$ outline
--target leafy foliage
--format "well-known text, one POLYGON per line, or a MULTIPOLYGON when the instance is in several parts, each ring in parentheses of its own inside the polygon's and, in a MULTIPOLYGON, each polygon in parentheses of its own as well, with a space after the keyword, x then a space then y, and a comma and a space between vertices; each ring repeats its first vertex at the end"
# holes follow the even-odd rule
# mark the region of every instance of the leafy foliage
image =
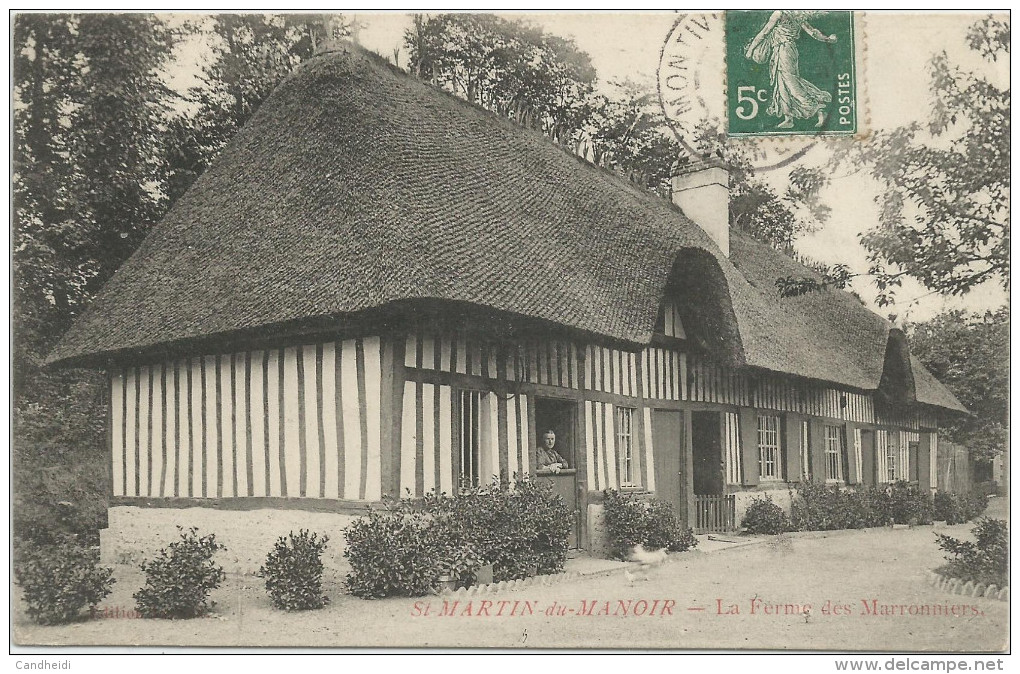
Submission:
MULTIPOLYGON (((1009 288, 1009 249, 1010 91, 974 73, 963 71, 943 52, 936 54, 929 63, 933 106, 927 129, 916 123, 887 132, 877 132, 869 144, 857 144, 835 159, 869 166, 872 175, 887 187, 880 197, 881 224, 863 235, 862 242, 867 248, 883 303, 889 303, 903 276, 913 277, 935 292, 962 294, 989 279, 1009 288)), ((968 35, 968 44, 991 65, 1001 58, 1008 62, 1010 29, 1008 17, 991 16, 975 24, 968 35)))
POLYGON ((226 547, 215 541, 215 535, 211 534, 199 537, 196 527, 185 531, 182 527, 178 527, 180 539, 157 552, 153 559, 142 563, 141 568, 146 577, 145 585, 133 595, 140 615, 147 618, 193 618, 206 614, 211 607, 207 595, 225 579, 224 569, 213 562, 213 555, 226 547))
POLYGON ((934 494, 933 513, 933 520, 944 521, 948 524, 959 524, 972 520, 983 512, 987 507, 987 496, 975 493, 964 495, 960 495, 950 492, 939 491, 934 494))
POLYGON ((267 557, 265 564, 259 570, 259 576, 264 578, 267 591, 274 605, 278 608, 290 611, 322 608, 330 601, 322 593, 323 562, 321 558, 330 538, 302 529, 296 535, 291 531, 287 537, 280 537, 267 557))
POLYGON ((753 498, 742 519, 741 526, 746 529, 748 533, 757 534, 775 535, 791 530, 792 526, 789 517, 783 509, 771 499, 769 495, 765 493, 764 497, 757 497, 753 498))
POLYGON ((487 486, 465 490, 457 497, 427 495, 420 506, 440 524, 449 543, 455 548, 467 545, 473 546, 481 558, 494 565, 494 581, 525 578, 536 569, 540 573, 550 573, 560 570, 565 562, 569 532, 574 523, 573 516, 561 498, 553 492, 551 486, 545 482, 522 480, 513 487, 494 482, 487 486))
POLYGON ((97 604, 109 594, 113 584, 112 569, 99 566, 99 554, 96 548, 86 547, 69 537, 57 542, 28 544, 20 547, 15 557, 14 574, 23 592, 29 617, 38 623, 46 625, 72 622, 81 618, 83 608, 94 610, 97 604))
POLYGON ((14 78, 13 102, 12 245, 13 364, 13 472, 16 535, 39 540, 65 532, 96 535, 105 511, 104 378, 98 373, 79 370, 42 371, 44 355, 165 210, 167 202, 157 183, 165 152, 163 120, 176 96, 163 85, 159 72, 167 66, 180 33, 150 14, 20 14, 14 17, 12 53, 14 78))
POLYGON ((572 516, 561 499, 547 484, 523 480, 512 487, 495 483, 485 487, 466 490, 456 497, 432 494, 417 500, 407 499, 397 504, 392 512, 374 512, 346 528, 347 546, 344 553, 353 567, 346 580, 350 591, 358 597, 418 596, 432 592, 441 574, 456 575, 463 582, 470 582, 476 570, 484 564, 493 564, 494 581, 524 578, 535 573, 549 573, 561 570, 565 561, 572 516))
POLYGON ((574 151, 596 165, 615 170, 634 182, 649 188, 667 199, 672 170, 683 149, 667 125, 655 94, 628 80, 621 82, 611 82, 610 94, 592 94, 585 102, 581 127, 575 135, 574 151))
POLYGON ((592 92, 595 73, 587 54, 578 50, 574 42, 545 32, 523 20, 506 20, 491 14, 457 14, 416 15, 413 28, 406 32, 405 42, 410 54, 410 71, 463 98, 527 126, 541 131, 557 142, 568 142, 580 125, 586 97, 592 92))
POLYGON ((850 270, 848 266, 843 264, 827 265, 817 263, 809 265, 818 273, 818 277, 812 276, 797 276, 781 277, 776 280, 776 285, 782 298, 796 297, 810 292, 821 292, 831 289, 842 290, 848 287, 854 275, 850 270))
POLYGON ((994 584, 1001 588, 1009 584, 1009 547, 1008 526, 1007 521, 983 517, 972 530, 977 542, 964 541, 942 534, 935 534, 940 549, 945 552, 948 563, 937 570, 945 575, 987 585, 994 584))
POLYGON ((897 481, 887 490, 889 518, 896 524, 931 524, 933 520, 933 498, 929 492, 904 481, 897 481))
POLYGON ((616 559, 627 560, 635 544, 641 544, 650 549, 666 549, 670 551, 681 552, 695 547, 698 543, 692 531, 682 525, 669 502, 656 499, 641 500, 613 489, 603 491, 603 505, 609 543, 610 553, 616 559))
POLYGON ((353 595, 363 598, 379 598, 391 596, 420 596, 432 592, 440 572, 441 549, 438 532, 431 519, 420 513, 388 513, 373 511, 369 515, 354 522, 344 530, 347 542, 344 554, 353 568, 346 578, 348 588, 353 595))
POLYGON ((980 315, 957 311, 944 312, 924 322, 907 325, 912 353, 955 395, 972 414, 948 420, 940 433, 947 439, 967 447, 973 457, 987 461, 1006 450, 1008 443, 1009 421, 1009 355, 1010 311, 1007 305, 995 311, 980 315))
POLYGON ((917 488, 904 480, 882 487, 870 487, 844 488, 837 485, 825 485, 814 483, 799 484, 792 506, 791 524, 795 530, 834 530, 884 526, 891 523, 904 524, 930 524, 933 520, 933 501, 927 491, 917 488))

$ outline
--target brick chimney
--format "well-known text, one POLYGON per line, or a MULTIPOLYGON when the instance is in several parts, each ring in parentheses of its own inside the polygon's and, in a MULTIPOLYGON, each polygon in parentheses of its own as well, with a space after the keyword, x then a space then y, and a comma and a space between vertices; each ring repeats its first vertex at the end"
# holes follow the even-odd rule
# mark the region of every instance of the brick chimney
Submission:
POLYGON ((672 201, 695 223, 701 227, 717 244, 725 255, 729 257, 729 167, 722 159, 712 156, 708 156, 686 162, 682 160, 675 165, 671 182, 672 201))

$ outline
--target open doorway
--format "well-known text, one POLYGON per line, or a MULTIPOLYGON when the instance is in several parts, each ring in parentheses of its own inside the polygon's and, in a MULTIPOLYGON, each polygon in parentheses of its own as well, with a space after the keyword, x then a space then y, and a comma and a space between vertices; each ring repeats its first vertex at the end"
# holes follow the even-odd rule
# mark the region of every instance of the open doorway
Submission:
POLYGON ((556 494, 561 496, 573 514, 574 525, 571 529, 568 541, 570 548, 577 548, 580 537, 580 516, 577 489, 577 466, 579 453, 576 441, 577 403, 569 400, 536 397, 534 401, 535 435, 531 440, 534 451, 533 457, 537 479, 550 481, 556 494), (559 458, 553 462, 550 456, 559 458))
POLYGON ((546 433, 551 430, 555 435, 554 451, 564 458, 567 464, 567 468, 575 469, 577 465, 575 441, 575 416, 576 404, 572 401, 547 398, 536 398, 534 403, 535 411, 535 428, 536 436, 532 442, 536 448, 541 447, 546 433))
POLYGON ((722 494, 724 490, 723 461, 721 437, 721 418, 718 412, 692 412, 693 485, 695 495, 705 495, 722 494))

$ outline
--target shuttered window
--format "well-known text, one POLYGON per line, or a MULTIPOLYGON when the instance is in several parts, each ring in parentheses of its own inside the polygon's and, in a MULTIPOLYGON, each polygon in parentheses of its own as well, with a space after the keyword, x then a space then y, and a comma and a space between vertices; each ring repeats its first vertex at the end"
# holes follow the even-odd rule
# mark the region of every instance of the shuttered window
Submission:
POLYGON ((772 415, 758 415, 757 422, 760 474, 761 480, 781 480, 780 457, 780 417, 772 415))
POLYGON ((843 481, 844 479, 842 466, 843 462, 843 448, 842 431, 841 427, 832 425, 826 425, 824 430, 825 434, 826 478, 827 481, 843 481))

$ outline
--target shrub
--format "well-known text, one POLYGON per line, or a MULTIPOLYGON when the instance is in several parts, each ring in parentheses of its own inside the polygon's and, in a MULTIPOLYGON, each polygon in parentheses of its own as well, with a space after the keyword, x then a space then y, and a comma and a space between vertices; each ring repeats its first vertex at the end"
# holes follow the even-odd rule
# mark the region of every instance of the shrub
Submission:
POLYGON ((959 524, 969 521, 982 513, 987 505, 987 499, 977 494, 961 495, 950 492, 939 491, 934 495, 934 506, 933 519, 946 522, 948 524, 959 524))
POLYGON ((858 494, 848 490, 843 490, 834 485, 831 486, 807 482, 799 486, 797 496, 792 502, 791 513, 791 523, 796 530, 830 530, 865 527, 874 514, 874 504, 870 494, 858 494))
POLYGON ((430 593, 436 584, 439 573, 440 551, 436 527, 431 519, 419 513, 386 513, 373 511, 368 516, 355 521, 345 529, 347 544, 344 554, 353 568, 346 578, 347 586, 353 595, 364 598, 378 598, 390 596, 419 596, 430 593))
POLYGON ((1008 526, 1004 520, 982 518, 972 530, 977 542, 962 541, 942 534, 935 534, 939 546, 946 554, 947 564, 939 568, 939 572, 949 576, 987 585, 992 584, 1002 587, 1008 585, 1008 557, 1009 553, 1008 526))
POLYGON ((904 481, 897 481, 888 489, 889 499, 889 518, 898 524, 931 524, 933 520, 933 501, 931 496, 926 490, 922 490, 904 481))
POLYGON ((133 595, 140 615, 147 618, 192 618, 205 614, 211 606, 207 602, 209 592, 218 587, 225 577, 222 567, 215 565, 212 560, 215 553, 226 548, 217 542, 213 534, 199 537, 196 527, 186 531, 181 527, 177 527, 181 539, 158 551, 152 560, 140 564, 146 578, 145 586, 133 595))
POLYGON ((684 552, 696 546, 697 541, 692 530, 684 526, 674 511, 672 506, 669 502, 657 499, 649 500, 645 512, 645 531, 644 546, 650 549, 659 549, 664 548, 672 552, 684 552))
POLYGON ((797 496, 793 499, 791 521, 792 527, 798 530, 820 530, 853 529, 886 525, 892 522, 907 524, 931 524, 933 512, 932 500, 928 493, 905 482, 899 482, 888 487, 869 487, 843 488, 837 485, 824 485, 813 483, 805 483, 799 486, 797 496))
POLYGON ((33 544, 59 544, 73 535, 81 545, 94 546, 99 545, 99 530, 106 526, 107 505, 105 496, 106 468, 102 462, 81 462, 70 466, 50 467, 19 471, 13 497, 12 535, 16 543, 23 541, 33 544))
POLYGON ((644 543, 644 503, 638 501, 615 490, 604 490, 603 495, 603 504, 605 523, 609 541, 609 552, 613 558, 626 560, 635 544, 644 543))
POLYGON ((97 549, 84 547, 68 537, 57 544, 25 545, 20 548, 14 564, 15 576, 23 592, 29 617, 37 623, 47 625, 71 622, 80 618, 85 607, 94 610, 97 604, 109 594, 113 583, 112 569, 98 566, 99 556, 97 549))
POLYGON ((562 570, 566 557, 570 530, 574 525, 574 516, 548 483, 521 479, 513 488, 495 482, 485 487, 467 490, 457 497, 429 495, 421 501, 420 507, 434 518, 441 531, 440 537, 446 558, 466 545, 478 561, 493 564, 494 581, 521 579, 537 573, 552 573, 562 570))
POLYGON ((348 544, 345 553, 353 568, 346 578, 350 591, 359 597, 418 596, 432 592, 440 574, 456 575, 462 582, 472 582, 476 569, 485 564, 492 564, 494 581, 524 578, 535 573, 550 573, 562 570, 566 557, 570 529, 573 525, 573 515, 549 484, 524 480, 511 487, 495 483, 486 487, 468 490, 456 497, 432 494, 417 500, 405 499, 389 513, 374 512, 345 529, 348 544))
POLYGON ((790 518, 780 506, 773 502, 769 495, 765 493, 764 497, 755 497, 747 509, 740 525, 752 534, 764 534, 773 535, 783 533, 791 529, 790 518))
POLYGON ((964 500, 965 505, 964 514, 969 521, 984 513, 988 505, 988 501, 987 496, 977 493, 970 493, 964 500))
POLYGON ((669 502, 655 499, 644 501, 611 489, 603 491, 603 503, 605 520, 609 541, 609 550, 612 557, 624 560, 628 558, 633 547, 639 543, 651 549, 665 548, 671 551, 685 551, 698 545, 692 530, 683 526, 669 502))
POLYGON ((321 557, 328 543, 328 536, 320 536, 303 529, 296 535, 291 531, 287 537, 280 537, 267 557, 266 562, 260 569, 258 575, 265 579, 266 589, 275 607, 285 610, 305 610, 323 608, 329 600, 322 593, 322 582, 323 566, 321 557))

